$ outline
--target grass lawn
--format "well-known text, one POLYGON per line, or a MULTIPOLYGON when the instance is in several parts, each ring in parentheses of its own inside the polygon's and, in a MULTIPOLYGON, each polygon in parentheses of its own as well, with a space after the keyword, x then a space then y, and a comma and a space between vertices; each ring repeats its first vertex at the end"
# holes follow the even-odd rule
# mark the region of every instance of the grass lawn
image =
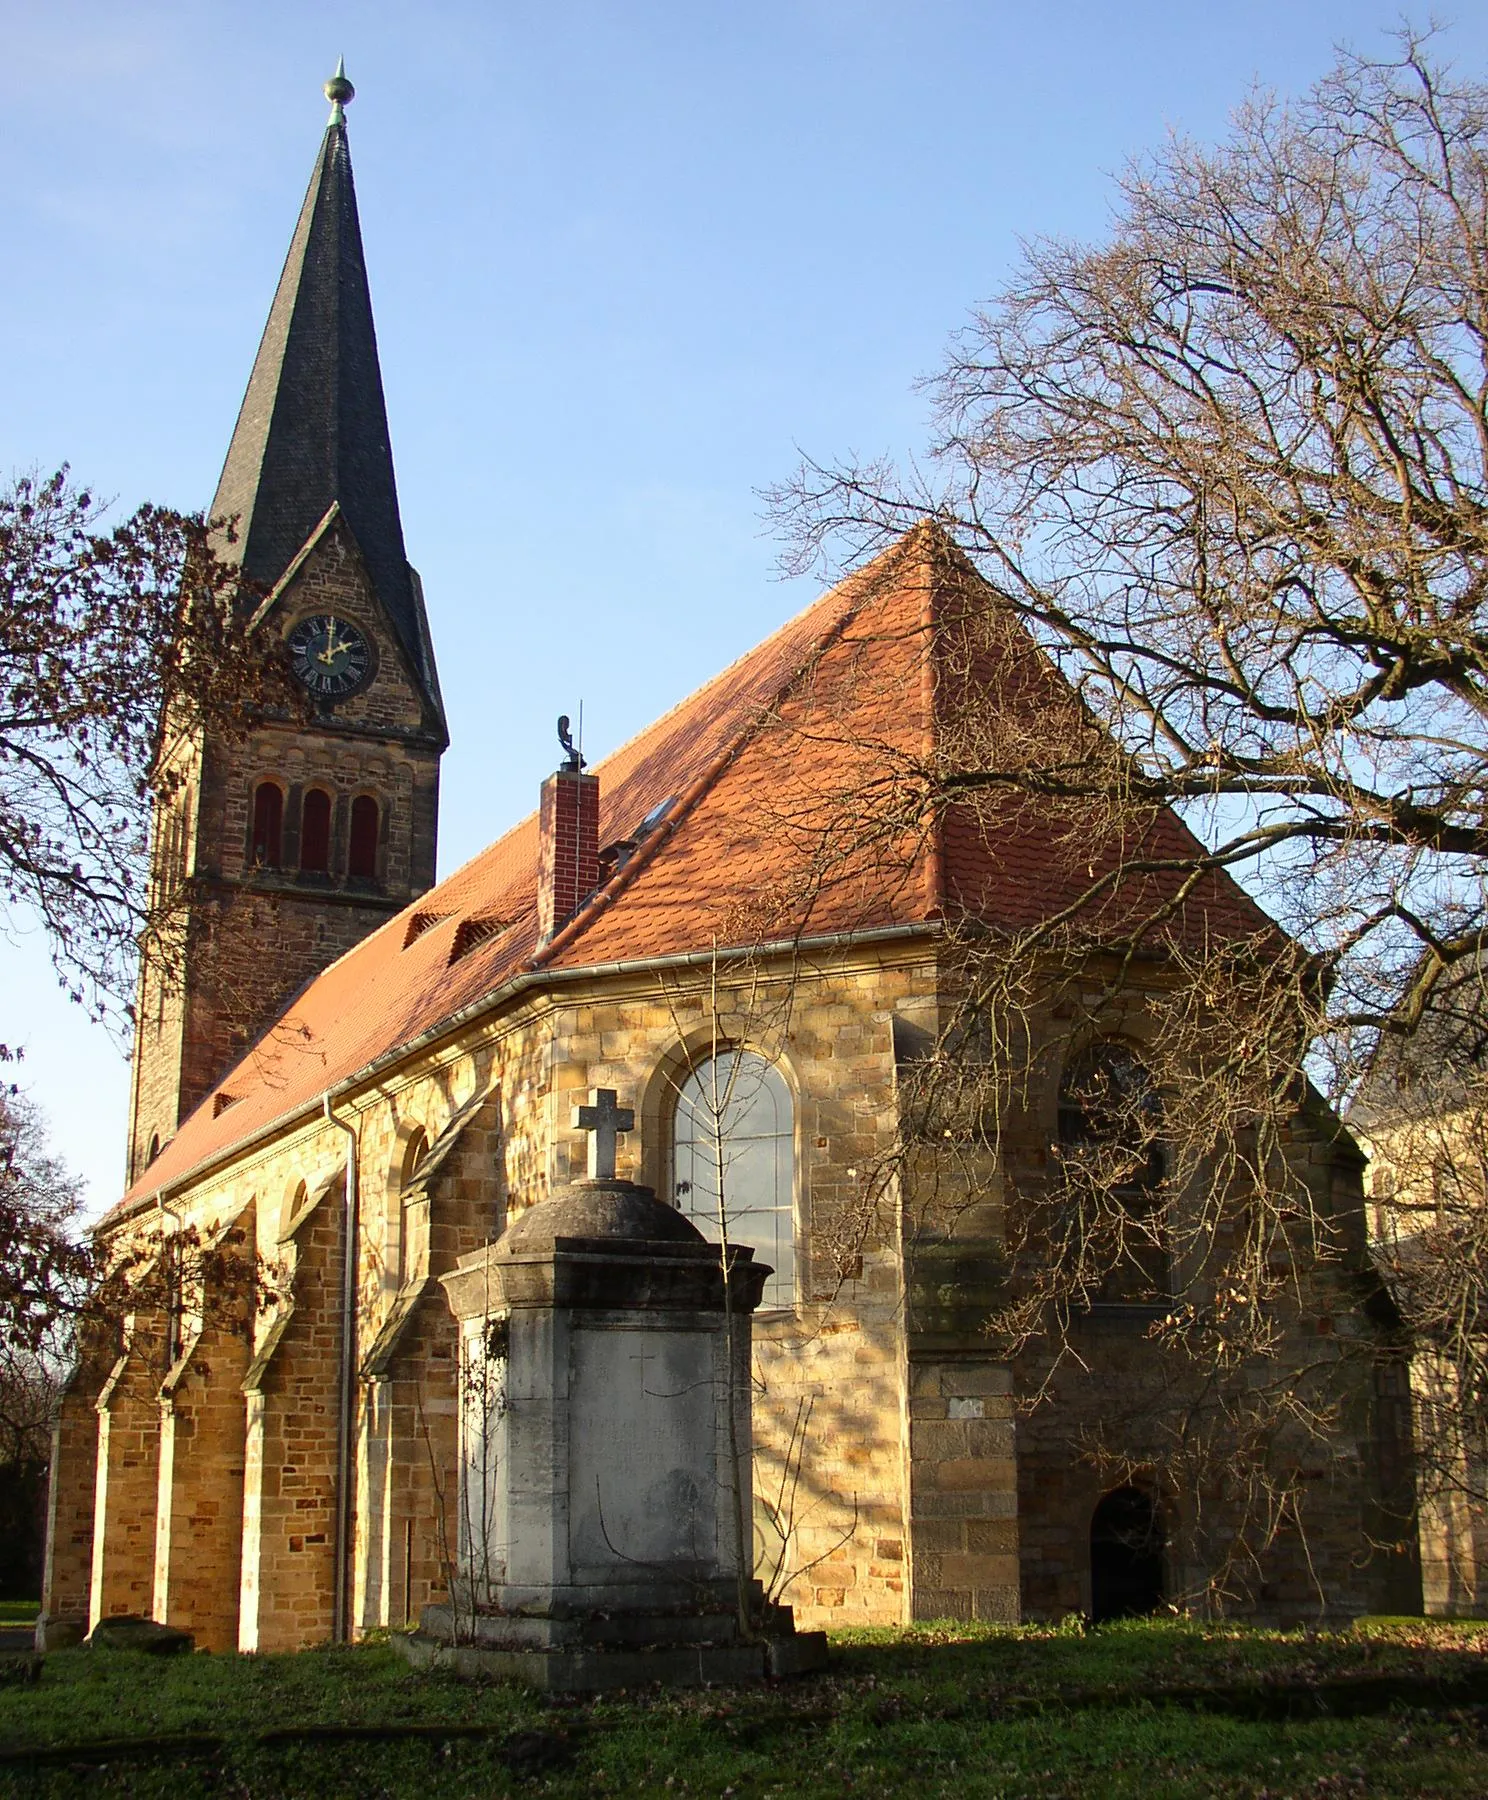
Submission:
POLYGON ((1083 1635, 1050 1629, 949 1626, 837 1637, 830 1674, 768 1688, 638 1693, 560 1705, 517 1688, 414 1675, 386 1646, 260 1657, 150 1657, 79 1650, 51 1655, 36 1686, 0 1685, 0 1795, 69 1794, 307 1796, 667 1795, 752 1796, 1111 1796, 1415 1796, 1488 1794, 1488 1631, 1393 1620, 1334 1635, 1207 1629, 1171 1622, 1111 1626, 1083 1635))
POLYGON ((39 1612, 39 1601, 0 1601, 0 1626, 11 1626, 32 1623, 39 1612))

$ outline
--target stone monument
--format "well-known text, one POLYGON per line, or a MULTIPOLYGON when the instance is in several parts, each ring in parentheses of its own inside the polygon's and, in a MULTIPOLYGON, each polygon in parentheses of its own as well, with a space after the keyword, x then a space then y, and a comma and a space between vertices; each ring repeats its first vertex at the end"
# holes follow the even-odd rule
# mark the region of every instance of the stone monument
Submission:
POLYGON ((790 1610, 767 1603, 752 1575, 750 1320, 769 1273, 745 1246, 724 1250, 646 1188, 615 1178, 614 1139, 634 1121, 612 1090, 597 1090, 573 1122, 590 1133, 589 1178, 557 1191, 441 1279, 462 1334, 458 1571, 448 1604, 425 1608, 420 1631, 399 1642, 414 1663, 516 1677, 553 1689, 590 1690, 650 1682, 731 1683, 824 1666, 823 1634, 796 1634, 790 1610))

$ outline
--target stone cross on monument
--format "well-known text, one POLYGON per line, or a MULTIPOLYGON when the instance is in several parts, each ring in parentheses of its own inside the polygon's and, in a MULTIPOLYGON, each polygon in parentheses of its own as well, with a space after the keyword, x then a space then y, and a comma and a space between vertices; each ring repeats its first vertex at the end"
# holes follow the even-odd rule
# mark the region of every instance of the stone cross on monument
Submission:
POLYGON ((614 1180, 616 1173, 616 1144, 618 1135, 634 1130, 634 1108, 617 1106, 617 1090, 596 1087, 590 1091, 590 1103, 574 1108, 572 1123, 574 1129, 588 1132, 588 1177, 592 1180, 614 1180))

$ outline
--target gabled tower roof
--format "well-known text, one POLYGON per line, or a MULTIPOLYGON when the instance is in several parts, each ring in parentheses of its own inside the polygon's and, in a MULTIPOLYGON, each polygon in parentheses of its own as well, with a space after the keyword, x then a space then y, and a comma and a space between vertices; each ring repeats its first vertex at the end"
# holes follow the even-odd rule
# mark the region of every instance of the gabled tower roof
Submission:
POLYGON ((428 680, 418 595, 405 553, 377 346, 342 103, 352 93, 340 70, 325 89, 334 103, 261 342, 213 504, 213 516, 237 519, 238 541, 232 550, 249 576, 268 587, 277 583, 333 504, 337 502, 368 567, 372 582, 414 666, 428 680))

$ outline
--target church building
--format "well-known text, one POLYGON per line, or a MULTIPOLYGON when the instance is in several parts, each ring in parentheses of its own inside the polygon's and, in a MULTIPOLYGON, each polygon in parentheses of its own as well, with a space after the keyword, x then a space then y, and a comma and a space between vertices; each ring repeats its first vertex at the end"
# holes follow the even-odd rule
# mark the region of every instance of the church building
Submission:
MULTIPOLYGON (((460 1336, 440 1277, 586 1165, 586 1123, 618 1126, 617 1167, 717 1235, 719 1215, 772 1271, 754 1326, 756 1546, 760 1578, 809 1624, 888 1625, 934 1617, 1016 1620, 1158 1607, 1204 1586, 1192 1496, 1134 1477, 1116 1486, 1078 1451, 1084 1427, 1154 1366, 1153 1306, 1118 1296, 1090 1306, 1079 1369, 1034 1408, 1046 1372, 1000 1358, 983 1328, 996 1299, 1005 1216, 1062 1130, 1057 1079, 1004 1122, 995 1158, 947 1172, 912 1120, 916 1067, 944 1047, 959 972, 958 925, 1014 932, 1042 914, 1067 878, 1037 818, 992 838, 952 810, 911 831, 875 807, 936 745, 950 708, 1027 707, 1059 681, 1025 637, 968 654, 957 621, 987 608, 987 584, 935 529, 920 526, 591 771, 566 745, 530 816, 436 884, 438 765, 448 740, 423 592, 405 553, 338 73, 323 140, 214 501, 309 700, 304 717, 264 720, 243 738, 175 745, 179 779, 156 821, 157 874, 188 897, 183 967, 142 972, 125 1194, 100 1230, 161 1260, 185 1240, 202 1250, 167 1300, 143 1296, 106 1356, 82 1362, 56 1430, 43 1613, 58 1629, 128 1612, 186 1628, 211 1649, 288 1650, 407 1624, 444 1595, 462 1533, 460 1336)), ((1357 1294, 1334 1285, 1292 1322, 1298 1364, 1366 1345, 1310 1484, 1307 1534, 1277 1529, 1235 1610, 1280 1618, 1408 1609, 1410 1574, 1383 1547, 1410 1434, 1390 1343, 1357 1294)), ((1359 1159, 1319 1109, 1299 1108, 1293 1150, 1331 1215, 1363 1239, 1359 1159)), ((1239 889, 1216 877, 1195 928, 1243 936, 1268 924, 1239 889)), ((1142 1020, 1131 1016, 1122 1054, 1139 1055, 1142 1020)), ((1230 1496, 1206 1497, 1211 1538, 1230 1496)))

